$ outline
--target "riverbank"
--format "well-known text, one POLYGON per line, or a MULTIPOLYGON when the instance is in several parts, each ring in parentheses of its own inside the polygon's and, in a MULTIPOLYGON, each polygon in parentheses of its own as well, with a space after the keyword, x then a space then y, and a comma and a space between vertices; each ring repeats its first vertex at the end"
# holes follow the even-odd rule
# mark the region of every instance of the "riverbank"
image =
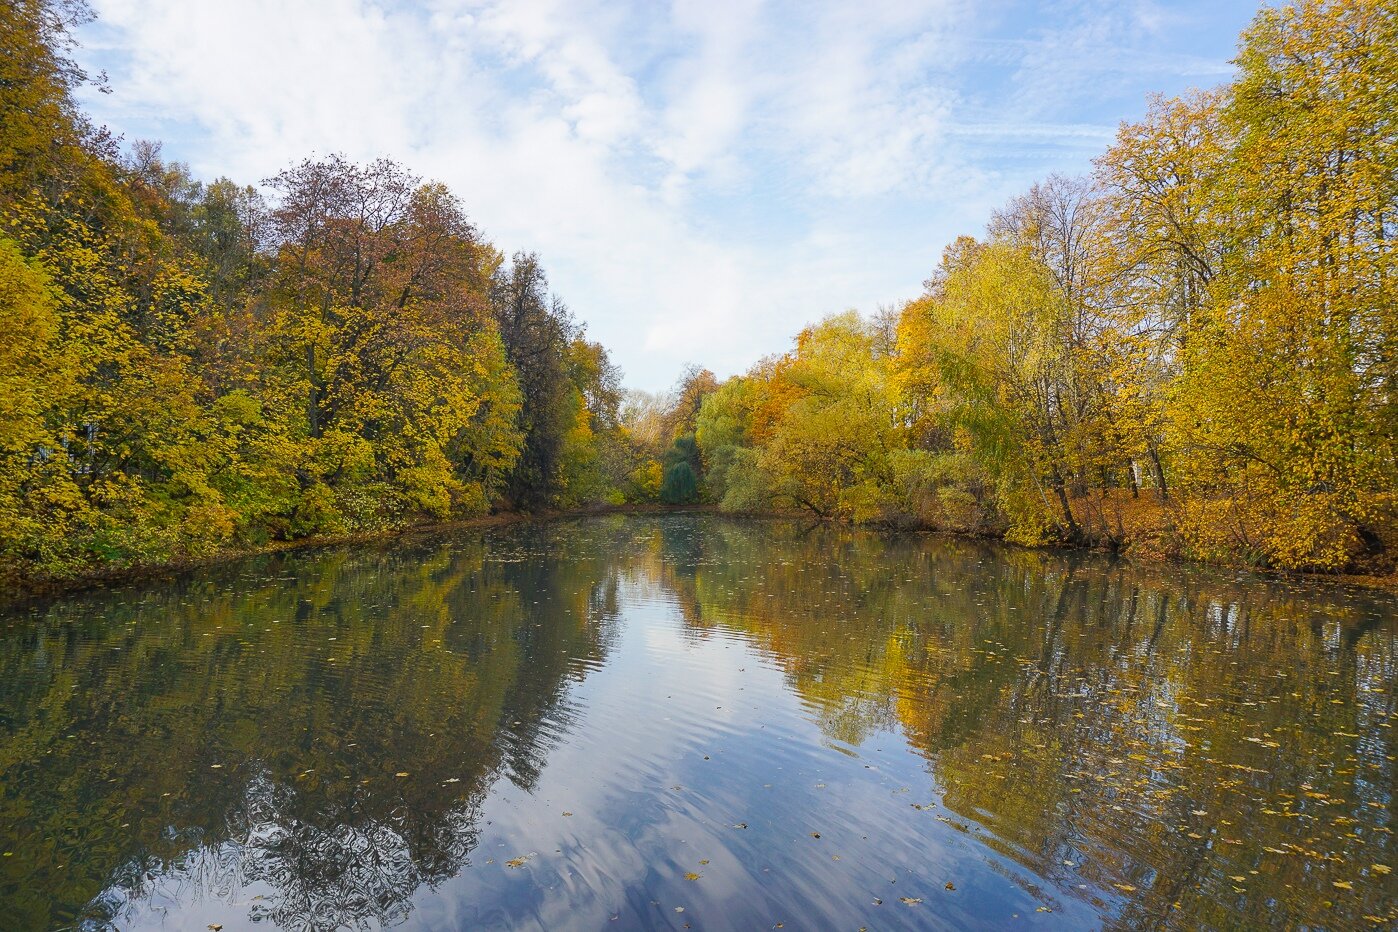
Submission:
MULTIPOLYGON (((609 515, 640 514, 711 513, 733 518, 760 520, 780 519, 832 523, 832 519, 819 518, 806 512, 779 510, 726 512, 711 504, 671 505, 644 503, 532 512, 502 512, 462 519, 419 523, 378 531, 314 536, 157 563, 105 567, 69 577, 22 576, 15 567, 0 571, 0 604, 62 595, 147 580, 159 580, 201 567, 216 565, 248 557, 320 547, 378 543, 462 529, 493 527, 532 521, 551 521, 609 515)), ((1116 554, 1134 563, 1234 568, 1278 579, 1292 579, 1398 592, 1398 573, 1327 573, 1285 570, 1250 564, 1242 560, 1201 560, 1182 555, 1169 545, 1160 509, 1137 508, 1132 519, 1118 521, 1116 534, 1091 534, 1080 544, 1052 543, 1036 548, 1056 551, 1085 550, 1116 554)), ((974 530, 873 522, 849 525, 896 535, 940 536, 1005 542, 1002 534, 993 529, 974 530)))
POLYGON ((631 504, 627 505, 600 505, 586 508, 529 512, 509 511, 453 520, 416 523, 381 530, 329 535, 315 535, 284 541, 272 541, 263 546, 226 549, 213 553, 158 562, 101 567, 69 576, 26 575, 20 567, 0 567, 0 604, 69 594, 110 586, 168 577, 202 567, 217 565, 243 558, 312 548, 375 543, 457 529, 483 528, 530 521, 540 521, 611 514, 637 514, 697 511, 718 511, 714 505, 688 505, 631 504))

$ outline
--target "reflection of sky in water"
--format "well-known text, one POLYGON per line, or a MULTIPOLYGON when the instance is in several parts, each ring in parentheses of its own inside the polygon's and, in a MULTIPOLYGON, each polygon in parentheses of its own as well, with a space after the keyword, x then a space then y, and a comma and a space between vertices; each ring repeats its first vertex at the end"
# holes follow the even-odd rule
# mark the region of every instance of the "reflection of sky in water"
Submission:
POLYGON ((1395 905, 1389 830, 1395 637, 1391 599, 1336 590, 1312 590, 1177 568, 1145 569, 980 545, 728 522, 689 516, 531 525, 386 548, 285 557, 176 585, 78 598, 4 620, 12 636, 0 645, 0 709, 1 843, 19 856, 0 865, 0 915, 24 897, 72 898, 124 928, 251 929, 304 917, 306 927, 722 928, 1136 926, 1178 913, 1187 925, 1294 924, 1320 893, 1353 897, 1321 916, 1388 918, 1395 905), (83 893, 58 854, 39 867, 34 849, 43 808, 70 807, 67 844, 121 853, 83 867, 106 887, 83 893), (122 741, 146 755, 169 743, 220 750, 169 779, 123 759, 122 741), (186 735, 178 718, 209 717, 186 735), (63 733, 41 734, 49 714, 63 733))
MULTIPOLYGON (((445 890, 418 893, 414 919, 427 927, 473 927, 495 924, 553 929, 697 924, 701 928, 799 927, 816 915, 825 923, 880 925, 878 910, 908 910, 899 897, 920 898, 936 912, 925 916, 894 915, 886 923, 965 925, 979 919, 995 925, 1040 904, 999 873, 983 878, 985 852, 947 832, 939 838, 929 815, 912 809, 911 802, 927 803, 925 765, 896 733, 880 733, 854 757, 827 747, 809 709, 793 695, 782 672, 741 638, 724 633, 698 640, 685 630, 673 601, 638 598, 623 589, 624 628, 603 669, 579 686, 575 697, 587 711, 568 741, 553 751, 539 784, 530 794, 511 787, 492 796, 481 810, 486 827, 470 868, 445 890), (935 902, 949 878, 962 879, 968 903, 935 902), (491 870, 512 856, 535 854, 521 870, 491 870)), ((1002 861, 995 867, 1013 877, 1013 865, 1002 861)))

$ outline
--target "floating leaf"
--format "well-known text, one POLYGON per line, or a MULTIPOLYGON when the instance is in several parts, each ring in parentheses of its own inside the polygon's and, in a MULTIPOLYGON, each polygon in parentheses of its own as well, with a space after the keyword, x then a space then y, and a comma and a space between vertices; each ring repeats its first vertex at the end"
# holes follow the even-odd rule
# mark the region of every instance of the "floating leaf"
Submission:
POLYGON ((900 897, 900 901, 906 905, 917 905, 923 902, 922 898, 904 897, 900 897))

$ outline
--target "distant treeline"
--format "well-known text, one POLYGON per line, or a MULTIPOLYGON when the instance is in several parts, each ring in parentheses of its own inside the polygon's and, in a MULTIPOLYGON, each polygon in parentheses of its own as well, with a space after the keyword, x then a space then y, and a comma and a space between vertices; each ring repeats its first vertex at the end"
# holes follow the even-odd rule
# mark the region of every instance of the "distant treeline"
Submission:
POLYGON ((963 237, 950 246, 919 299, 870 319, 844 314, 801 332, 793 350, 725 383, 703 400, 696 431, 704 493, 731 509, 796 508, 821 516, 998 533, 1020 542, 1081 541, 1216 561, 1241 561, 1291 568, 1390 572, 1398 542, 1398 8, 1391 0, 1305 0, 1261 11, 1241 38, 1236 80, 1216 90, 1152 102, 1143 121, 1124 125, 1088 178, 1051 177, 994 214, 982 239, 963 237))

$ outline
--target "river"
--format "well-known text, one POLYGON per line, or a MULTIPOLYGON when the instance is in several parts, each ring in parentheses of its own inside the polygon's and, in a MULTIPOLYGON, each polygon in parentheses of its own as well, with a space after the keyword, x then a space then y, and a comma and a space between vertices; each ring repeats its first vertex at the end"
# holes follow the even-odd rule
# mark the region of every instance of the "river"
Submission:
POLYGON ((0 929, 673 928, 717 929, 1062 928, 1391 928, 1398 919, 1394 812, 1398 604, 1385 594, 1201 568, 1154 566, 929 537, 681 513, 534 522, 258 557, 152 582, 12 607, 0 615, 0 929))

